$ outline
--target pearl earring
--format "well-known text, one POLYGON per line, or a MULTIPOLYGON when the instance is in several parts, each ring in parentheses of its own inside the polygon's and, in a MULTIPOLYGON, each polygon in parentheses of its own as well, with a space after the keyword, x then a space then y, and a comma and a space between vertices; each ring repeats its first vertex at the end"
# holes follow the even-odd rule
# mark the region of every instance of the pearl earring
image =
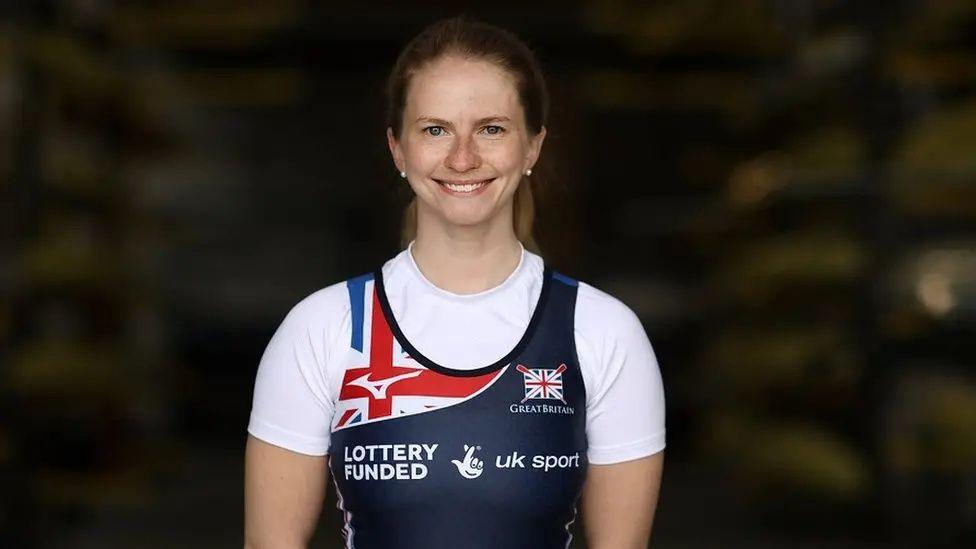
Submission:
POLYGON ((525 173, 526 176, 531 176, 532 172, 532 169, 530 168, 526 170, 525 173))
POLYGON ((400 171, 400 177, 402 178, 406 178, 406 172, 404 171, 400 171))

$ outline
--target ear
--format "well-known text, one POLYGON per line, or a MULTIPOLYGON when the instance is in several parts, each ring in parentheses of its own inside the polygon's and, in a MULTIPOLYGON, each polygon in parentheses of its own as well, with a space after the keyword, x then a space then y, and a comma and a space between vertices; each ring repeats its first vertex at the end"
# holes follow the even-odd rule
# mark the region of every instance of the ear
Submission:
POLYGON ((541 130, 537 135, 532 137, 530 141, 528 154, 526 156, 526 162, 523 170, 531 168, 535 165, 541 152, 542 146, 547 133, 546 127, 543 126, 541 130))
POLYGON ((405 171, 405 165, 402 152, 400 148, 400 145, 393 133, 392 128, 388 127, 386 132, 388 145, 393 160, 398 171, 405 171))

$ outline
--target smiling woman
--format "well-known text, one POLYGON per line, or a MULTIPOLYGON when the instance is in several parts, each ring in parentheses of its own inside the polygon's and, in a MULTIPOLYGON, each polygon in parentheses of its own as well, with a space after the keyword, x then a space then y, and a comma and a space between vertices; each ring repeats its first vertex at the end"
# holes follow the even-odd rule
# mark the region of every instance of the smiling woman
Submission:
MULTIPOLYGON (((410 150, 411 131, 419 131, 436 138, 454 138, 446 142, 453 150, 442 151, 440 156, 448 157, 460 174, 466 172, 465 162, 481 160, 477 145, 494 138, 508 146, 507 154, 513 154, 512 145, 517 145, 524 157, 518 174, 507 173, 511 196, 512 220, 517 237, 530 251, 539 252, 532 230, 534 207, 530 177, 545 137, 549 103, 546 83, 535 57, 526 44, 505 30, 457 18, 432 25, 410 42, 401 53, 390 75, 387 86, 388 108, 388 140, 401 176, 409 179, 416 193, 415 178, 421 175, 409 169, 404 152, 410 150), (431 100, 438 101, 443 92, 453 103, 445 108, 430 104, 431 100), (492 88, 471 88, 476 82, 468 79, 472 75, 492 88), (481 138, 476 141, 458 139, 473 130, 481 138), (454 91, 449 87, 458 83, 465 87, 454 91), (478 98, 490 100, 489 104, 478 104, 478 98), (484 118, 470 119, 480 112, 484 112, 484 118), (454 72, 454 68, 462 68, 464 72, 454 72), (455 118, 468 115, 468 120, 455 118), (464 150, 462 144, 474 150, 464 150)), ((415 197, 406 209, 401 242, 405 246, 417 237, 419 210, 423 207, 415 197)), ((440 180, 469 185, 483 181, 455 173, 440 180)), ((485 152, 496 156, 499 146, 485 152)), ((508 158, 507 167, 518 158, 508 158)))
POLYGON ((565 549, 572 543, 572 526, 580 503, 589 547, 646 548, 656 505, 664 448, 664 393, 655 354, 636 314, 618 299, 546 266, 532 238, 533 205, 528 177, 539 158, 546 134, 547 92, 534 55, 515 35, 496 27, 457 18, 432 24, 405 47, 389 79, 389 125, 385 134, 393 161, 415 195, 404 222, 404 249, 378 269, 316 291, 291 309, 269 343, 257 372, 247 451, 245 536, 249 547, 304 547, 314 529, 329 475, 336 488, 347 548, 499 548, 565 549))
POLYGON ((416 196, 416 216, 425 221, 417 225, 419 241, 421 231, 442 231, 451 225, 478 226, 486 233, 511 231, 513 198, 525 174, 537 161, 545 135, 545 128, 539 125, 533 131, 526 120, 517 89, 518 79, 494 62, 453 53, 444 55, 427 63, 413 73, 403 112, 403 121, 387 128, 388 141, 395 163, 409 182, 416 196))

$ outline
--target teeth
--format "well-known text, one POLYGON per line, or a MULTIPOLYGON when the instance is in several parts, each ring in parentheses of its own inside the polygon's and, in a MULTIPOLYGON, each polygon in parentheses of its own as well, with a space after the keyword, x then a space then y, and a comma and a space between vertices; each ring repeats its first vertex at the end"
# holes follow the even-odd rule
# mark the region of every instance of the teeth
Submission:
POLYGON ((446 182, 442 184, 447 187, 451 190, 455 192, 471 192, 487 184, 489 181, 482 181, 482 182, 470 184, 452 184, 446 182))

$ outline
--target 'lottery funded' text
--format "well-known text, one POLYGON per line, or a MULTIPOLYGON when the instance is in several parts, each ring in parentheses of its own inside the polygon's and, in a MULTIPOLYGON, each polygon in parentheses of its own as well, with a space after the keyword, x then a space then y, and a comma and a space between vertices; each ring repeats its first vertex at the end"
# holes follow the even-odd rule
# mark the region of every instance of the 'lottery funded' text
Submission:
POLYGON ((386 444, 346 446, 344 450, 344 474, 346 479, 363 480, 408 480, 425 478, 429 472, 426 463, 432 461, 438 444, 410 443, 408 444, 386 444))

